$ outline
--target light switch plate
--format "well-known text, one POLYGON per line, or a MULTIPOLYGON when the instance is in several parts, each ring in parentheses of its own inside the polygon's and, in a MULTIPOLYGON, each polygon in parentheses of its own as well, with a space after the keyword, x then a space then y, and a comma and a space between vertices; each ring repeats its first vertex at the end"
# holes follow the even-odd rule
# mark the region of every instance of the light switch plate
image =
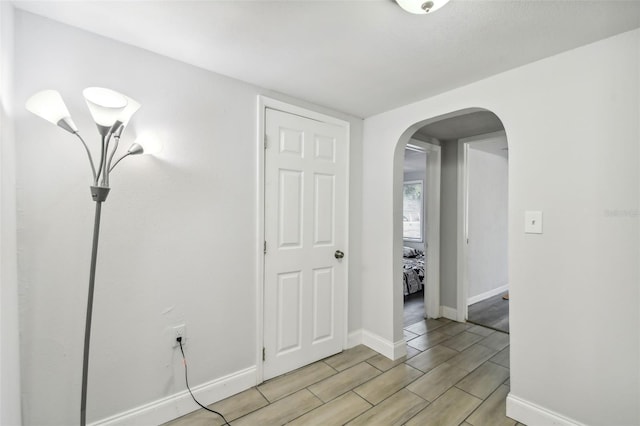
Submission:
POLYGON ((538 234, 542 234, 542 211, 525 211, 525 233, 538 234))

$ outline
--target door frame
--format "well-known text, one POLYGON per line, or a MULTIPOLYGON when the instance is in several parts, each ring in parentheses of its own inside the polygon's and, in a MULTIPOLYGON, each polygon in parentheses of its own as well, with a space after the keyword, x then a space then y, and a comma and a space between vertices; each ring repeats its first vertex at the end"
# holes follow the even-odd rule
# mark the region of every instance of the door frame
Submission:
POLYGON ((406 144, 423 149, 427 155, 424 191, 426 200, 424 208, 427 220, 423 226, 423 230, 426 236, 426 258, 426 284, 424 294, 425 315, 429 318, 437 318, 441 317, 440 306, 440 236, 441 158, 441 146, 432 143, 411 138, 406 144))
POLYGON ((503 130, 497 132, 489 133, 458 140, 458 164, 457 225, 457 300, 456 319, 460 322, 465 322, 468 318, 468 223, 469 220, 468 213, 469 204, 468 199, 469 195, 468 168, 468 152, 469 146, 476 142, 485 141, 489 139, 504 137, 506 140, 506 132, 503 130))
POLYGON ((343 260, 345 268, 344 305, 344 323, 343 350, 347 348, 348 339, 349 273, 349 247, 350 225, 349 221, 350 179, 350 123, 347 121, 262 95, 258 95, 257 108, 257 132, 256 139, 257 159, 256 170, 257 198, 256 239, 255 243, 256 253, 256 384, 262 383, 264 375, 263 363, 264 331, 264 290, 265 276, 264 272, 265 262, 264 256, 265 226, 265 145, 266 136, 265 132, 266 112, 267 108, 339 126, 345 131, 346 151, 346 205, 345 230, 346 234, 345 247, 346 256, 343 260))

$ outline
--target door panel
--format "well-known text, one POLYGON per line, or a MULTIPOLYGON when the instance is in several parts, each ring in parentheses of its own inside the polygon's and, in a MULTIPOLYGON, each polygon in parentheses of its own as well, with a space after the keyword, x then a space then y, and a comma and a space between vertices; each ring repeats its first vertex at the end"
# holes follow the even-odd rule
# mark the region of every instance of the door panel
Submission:
POLYGON ((336 259, 334 252, 346 250, 347 234, 347 131, 343 127, 267 108, 265 124, 267 143, 265 154, 265 237, 267 248, 265 255, 264 312, 264 331, 265 347, 264 378, 268 379, 338 352, 344 348, 347 272, 346 259, 336 259))
POLYGON ((278 353, 283 353, 300 348, 302 343, 300 324, 301 309, 302 281, 301 272, 297 271, 292 273, 279 274, 277 291, 278 307, 276 311, 278 328, 277 331, 278 341, 277 349, 278 353))
POLYGON ((334 233, 333 220, 335 215, 333 203, 335 196, 334 184, 335 180, 335 176, 329 175, 325 175, 315 174, 315 181, 314 220, 314 245, 334 245, 334 233))
POLYGON ((333 335, 334 311, 333 301, 334 299, 334 281, 333 268, 322 268, 314 270, 313 283, 313 310, 314 308, 313 317, 313 343, 318 342, 324 339, 330 339, 333 335))
POLYGON ((279 199, 280 203, 278 211, 279 233, 279 248, 299 248, 302 246, 303 238, 302 219, 303 221, 303 200, 304 196, 303 183, 303 175, 301 171, 284 170, 280 170, 279 183, 279 199))

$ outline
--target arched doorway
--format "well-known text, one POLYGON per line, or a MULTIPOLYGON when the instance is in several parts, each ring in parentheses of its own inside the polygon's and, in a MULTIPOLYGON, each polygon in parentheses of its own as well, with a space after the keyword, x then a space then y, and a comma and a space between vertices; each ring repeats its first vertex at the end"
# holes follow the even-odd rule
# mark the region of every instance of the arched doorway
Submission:
MULTIPOLYGON (((467 160, 468 147, 472 142, 483 141, 482 135, 503 140, 506 148, 506 134, 501 121, 493 112, 479 108, 471 108, 432 118, 413 124, 401 137, 396 147, 394 162, 394 186, 393 197, 394 209, 394 277, 405 277, 405 263, 402 255, 407 241, 404 234, 404 184, 403 161, 406 149, 422 142, 435 145, 442 149, 442 171, 439 176, 442 192, 438 197, 439 215, 426 215, 425 256, 425 317, 434 318, 444 317, 453 320, 463 322, 467 320, 467 307, 470 300, 477 301, 494 292, 504 290, 505 283, 500 282, 499 289, 477 290, 475 285, 468 285, 477 278, 468 276, 469 238, 469 212, 467 160), (437 244, 429 231, 440 233, 437 244), (472 287, 474 294, 468 294, 472 287)), ((403 288, 396 286, 394 292, 394 330, 403 329, 403 316, 398 314, 403 311, 403 288)), ((503 233, 504 251, 499 262, 506 278, 506 203, 505 205, 503 233)), ((426 190, 432 181, 424 184, 426 190)), ((429 201, 429 193, 424 194, 429 201)))

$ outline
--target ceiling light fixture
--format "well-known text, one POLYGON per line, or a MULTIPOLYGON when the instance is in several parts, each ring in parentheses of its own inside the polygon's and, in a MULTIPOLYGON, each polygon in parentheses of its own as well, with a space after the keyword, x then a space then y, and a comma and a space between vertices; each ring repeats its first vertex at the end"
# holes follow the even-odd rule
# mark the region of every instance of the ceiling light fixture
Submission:
POLYGON ((88 298, 85 329, 80 418, 80 426, 86 426, 86 409, 89 353, 94 287, 101 212, 101 204, 105 201, 110 190, 109 183, 110 174, 119 162, 129 156, 141 154, 145 151, 139 143, 133 143, 126 152, 113 162, 123 130, 134 113, 140 108, 140 104, 134 100, 118 92, 108 89, 96 87, 84 89, 83 94, 92 117, 98 128, 101 138, 99 161, 97 170, 89 148, 80 134, 59 92, 52 90, 43 90, 30 97, 26 103, 26 109, 38 116, 77 136, 81 142, 87 154, 93 176, 93 184, 90 188, 92 197, 96 204, 88 292, 88 298))
POLYGON ((409 13, 416 14, 426 14, 431 13, 437 10, 446 4, 450 0, 395 0, 399 6, 409 13))

